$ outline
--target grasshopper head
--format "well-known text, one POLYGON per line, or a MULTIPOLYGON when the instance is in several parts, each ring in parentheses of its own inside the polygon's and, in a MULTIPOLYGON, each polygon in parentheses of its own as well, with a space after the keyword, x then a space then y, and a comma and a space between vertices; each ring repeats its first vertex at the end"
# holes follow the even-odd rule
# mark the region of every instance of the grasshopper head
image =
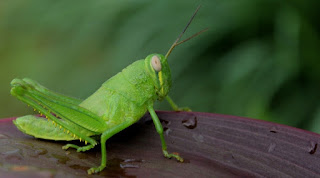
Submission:
POLYGON ((167 62, 167 60, 163 55, 159 54, 152 54, 148 56, 147 56, 145 60, 145 63, 146 69, 152 80, 155 87, 157 96, 158 96, 158 100, 162 100, 169 92, 171 85, 171 74, 169 66, 167 62))

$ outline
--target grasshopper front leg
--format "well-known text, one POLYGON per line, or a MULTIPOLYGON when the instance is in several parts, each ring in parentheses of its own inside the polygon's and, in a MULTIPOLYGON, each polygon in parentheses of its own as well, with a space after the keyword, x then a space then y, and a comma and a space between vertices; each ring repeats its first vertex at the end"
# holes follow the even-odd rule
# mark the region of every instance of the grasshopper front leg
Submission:
POLYGON ((172 153, 170 154, 168 153, 167 148, 166 141, 165 143, 163 132, 163 128, 159 119, 157 115, 154 110, 152 105, 149 105, 148 108, 148 110, 154 123, 155 127, 157 131, 160 136, 161 141, 162 145, 162 150, 165 157, 170 159, 172 157, 176 158, 178 161, 183 162, 184 160, 183 158, 178 155, 172 153))

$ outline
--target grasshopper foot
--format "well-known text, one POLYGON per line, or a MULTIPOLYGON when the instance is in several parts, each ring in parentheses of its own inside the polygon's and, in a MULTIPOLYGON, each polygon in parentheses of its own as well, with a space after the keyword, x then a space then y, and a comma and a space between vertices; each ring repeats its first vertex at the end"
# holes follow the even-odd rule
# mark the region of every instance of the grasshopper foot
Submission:
POLYGON ((95 146, 92 145, 89 145, 85 146, 77 148, 77 152, 83 152, 89 150, 95 146))
POLYGON ((62 145, 62 149, 66 150, 70 148, 72 148, 79 149, 80 147, 76 145, 72 144, 67 144, 63 146, 62 145))
POLYGON ((176 111, 181 112, 179 111, 184 111, 191 112, 192 110, 188 107, 182 107, 180 108, 179 106, 179 108, 174 111, 176 111))
POLYGON ((90 174, 101 172, 106 166, 100 165, 100 166, 96 168, 94 167, 87 170, 87 173, 90 174))
POLYGON ((173 153, 169 154, 166 150, 163 150, 163 153, 165 157, 171 159, 169 158, 173 158, 172 157, 177 159, 178 161, 183 162, 184 162, 184 159, 181 157, 180 157, 178 153, 173 153))
POLYGON ((94 147, 93 145, 89 145, 81 147, 73 144, 66 144, 66 145, 62 147, 62 149, 67 150, 69 148, 73 148, 77 149, 77 152, 83 152, 89 150, 94 147))

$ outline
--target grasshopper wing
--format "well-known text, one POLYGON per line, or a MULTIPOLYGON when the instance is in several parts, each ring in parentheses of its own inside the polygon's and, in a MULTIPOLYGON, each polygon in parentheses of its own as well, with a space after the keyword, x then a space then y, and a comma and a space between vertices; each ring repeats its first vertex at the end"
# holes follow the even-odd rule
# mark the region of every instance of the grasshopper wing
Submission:
POLYGON ((101 134, 107 127, 106 122, 98 116, 90 111, 75 104, 71 102, 67 102, 63 96, 59 97, 54 97, 51 95, 47 94, 48 91, 45 92, 37 90, 29 81, 28 84, 25 80, 15 79, 11 83, 12 87, 11 94, 15 96, 20 100, 26 103, 31 106, 40 113, 45 115, 48 119, 52 120, 53 124, 54 124, 67 130, 67 132, 73 134, 73 137, 76 137, 84 139, 91 135, 82 133, 78 130, 85 129, 95 135, 101 134))

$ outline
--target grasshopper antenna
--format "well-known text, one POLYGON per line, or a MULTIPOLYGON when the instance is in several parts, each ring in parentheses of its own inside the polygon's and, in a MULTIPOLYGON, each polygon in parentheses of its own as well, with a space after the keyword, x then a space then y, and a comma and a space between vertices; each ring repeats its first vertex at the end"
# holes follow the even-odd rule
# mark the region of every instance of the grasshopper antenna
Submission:
POLYGON ((179 41, 191 23, 193 19, 197 13, 201 6, 202 5, 199 5, 196 10, 193 14, 191 18, 187 24, 184 29, 180 34, 178 38, 176 40, 172 45, 165 56, 166 60, 170 54, 175 47, 191 39, 208 30, 208 28, 206 28, 198 32, 186 39, 179 42, 179 41))

